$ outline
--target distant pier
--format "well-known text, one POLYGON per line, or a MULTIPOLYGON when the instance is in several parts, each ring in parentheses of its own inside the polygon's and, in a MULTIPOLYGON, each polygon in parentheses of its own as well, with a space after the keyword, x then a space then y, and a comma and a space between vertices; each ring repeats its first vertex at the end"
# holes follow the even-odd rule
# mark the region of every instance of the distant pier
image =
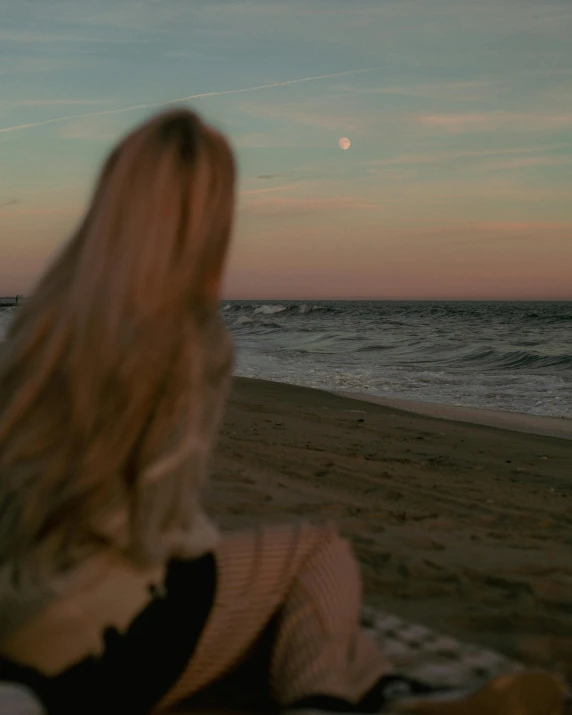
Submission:
POLYGON ((17 295, 19 296, 5 297, 0 297, 0 308, 7 307, 13 307, 18 305, 22 303, 24 299, 23 296, 17 295))

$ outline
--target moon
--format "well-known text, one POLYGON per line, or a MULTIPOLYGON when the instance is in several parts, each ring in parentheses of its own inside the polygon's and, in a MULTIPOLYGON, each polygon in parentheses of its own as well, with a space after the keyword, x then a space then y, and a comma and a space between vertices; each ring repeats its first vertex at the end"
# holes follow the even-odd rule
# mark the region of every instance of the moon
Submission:
POLYGON ((343 137, 339 139, 339 145, 342 150, 345 151, 350 148, 351 144, 350 140, 345 137, 343 137))

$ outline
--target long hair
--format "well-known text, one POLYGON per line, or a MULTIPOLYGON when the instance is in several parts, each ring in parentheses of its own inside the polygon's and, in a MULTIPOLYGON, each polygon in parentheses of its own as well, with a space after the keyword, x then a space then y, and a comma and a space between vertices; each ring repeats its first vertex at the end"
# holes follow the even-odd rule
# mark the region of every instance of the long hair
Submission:
POLYGON ((232 360, 231 343, 218 318, 218 287, 232 227, 235 174, 234 158, 226 140, 192 113, 181 108, 152 118, 123 139, 106 159, 84 220, 13 320, 0 354, 0 591, 32 578, 44 578, 71 566, 79 553, 105 542, 143 563, 156 562, 185 547, 183 543, 197 513, 197 495, 218 422, 232 360), (123 514, 123 522, 104 519, 112 513, 123 514))

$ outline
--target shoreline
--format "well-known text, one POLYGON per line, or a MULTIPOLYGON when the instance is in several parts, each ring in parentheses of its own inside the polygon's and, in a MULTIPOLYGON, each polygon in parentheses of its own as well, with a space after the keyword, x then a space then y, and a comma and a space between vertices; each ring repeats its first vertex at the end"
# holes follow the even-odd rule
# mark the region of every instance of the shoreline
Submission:
POLYGON ((559 438, 568 440, 572 440, 572 418, 533 415, 526 413, 434 403, 398 398, 388 398, 365 394, 339 390, 325 390, 331 394, 336 394, 356 401, 377 404, 406 412, 424 415, 439 419, 463 422, 477 425, 481 425, 525 433, 559 438))

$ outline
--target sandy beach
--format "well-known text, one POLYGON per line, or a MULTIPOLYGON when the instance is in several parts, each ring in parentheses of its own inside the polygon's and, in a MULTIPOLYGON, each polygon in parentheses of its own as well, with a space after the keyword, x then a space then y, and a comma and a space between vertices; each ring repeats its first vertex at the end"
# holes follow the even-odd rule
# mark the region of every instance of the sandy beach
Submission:
POLYGON ((479 415, 444 407, 413 412, 395 407, 423 410, 414 404, 365 402, 345 396, 273 382, 236 378, 212 467, 212 480, 206 492, 206 503, 223 528, 240 528, 263 522, 281 522, 303 518, 318 522, 333 520, 352 541, 362 566, 367 603, 463 639, 491 647, 530 663, 558 668, 572 678, 572 427, 570 421, 528 417, 524 418, 503 413, 479 415))

